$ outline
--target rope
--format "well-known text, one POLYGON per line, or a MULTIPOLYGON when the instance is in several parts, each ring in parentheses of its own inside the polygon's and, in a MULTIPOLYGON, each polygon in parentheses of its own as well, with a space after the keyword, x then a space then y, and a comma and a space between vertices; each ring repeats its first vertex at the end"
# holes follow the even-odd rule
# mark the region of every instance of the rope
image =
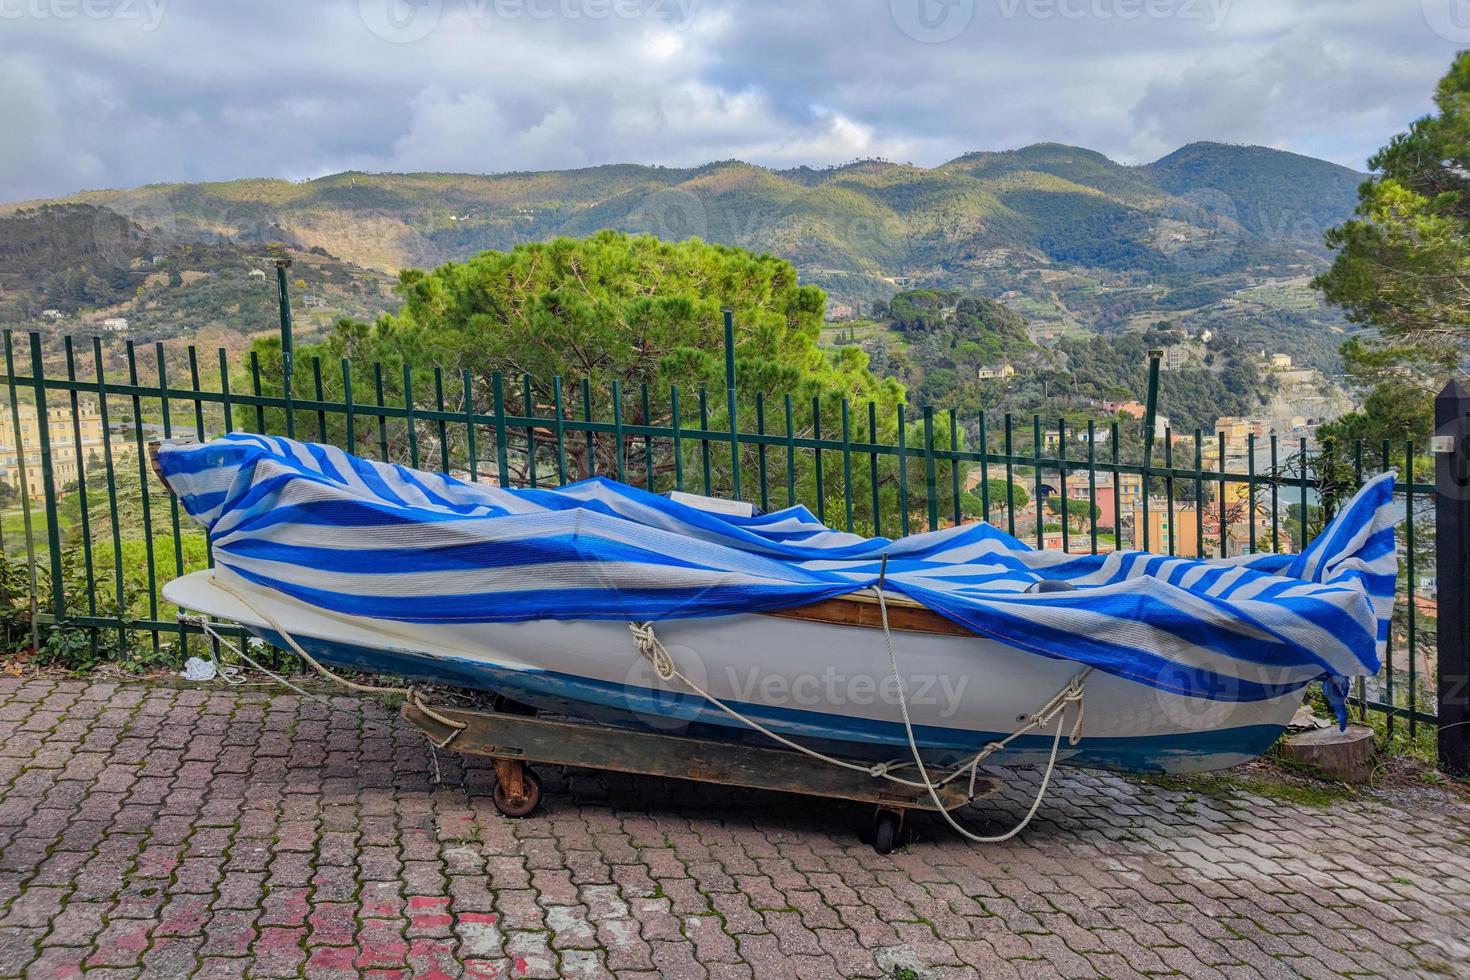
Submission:
MULTIPOLYGON (((269 625, 305 663, 326 679, 358 693, 405 696, 421 713, 453 730, 438 747, 446 747, 468 725, 439 713, 423 702, 418 689, 414 687, 386 687, 361 684, 340 676, 323 665, 305 650, 269 610, 260 609, 245 596, 215 575, 211 575, 212 584, 234 598, 269 625)), ((206 626, 207 631, 222 640, 247 662, 275 680, 308 698, 324 701, 320 696, 308 693, 296 685, 258 664, 234 645, 206 626)), ((204 623, 200 617, 190 618, 204 623)))
MULTIPOLYGON (((1002 843, 1016 836, 1029 825, 1042 803, 1054 771, 1065 722, 1066 707, 1074 702, 1079 706, 1069 741, 1073 746, 1080 740, 1083 709, 1084 683, 1092 668, 1088 667, 1080 672, 1041 711, 1032 716, 1031 723, 1000 742, 990 744, 982 752, 987 755, 1009 743, 1025 731, 1039 723, 1041 718, 1055 712, 1057 724, 1049 756, 1038 791, 1028 811, 1019 823, 1003 834, 991 836, 977 835, 958 823, 944 807, 921 756, 914 733, 897 661, 880 573, 878 597, 886 646, 897 687, 907 740, 923 783, 942 818, 964 838, 977 843, 1002 843)), ((976 769, 979 763, 979 756, 970 764, 972 796, 976 769)))
POLYGON ((987 744, 971 759, 956 768, 937 783, 932 780, 918 747, 897 662, 880 575, 878 596, 887 652, 895 681, 912 762, 890 762, 867 766, 830 756, 788 739, 731 707, 685 675, 658 638, 652 622, 629 623, 635 647, 652 666, 659 677, 666 681, 675 679, 737 721, 787 747, 822 762, 928 792, 938 812, 953 829, 970 840, 982 843, 999 843, 1010 839, 1027 827, 1043 801, 1057 761, 1068 705, 1078 705, 1069 738, 1070 746, 1079 743, 1082 733, 1084 684, 1092 670, 1090 666, 1079 672, 1021 727, 1003 739, 987 744), (1005 834, 992 837, 977 835, 956 823, 938 796, 939 788, 969 772, 969 798, 973 798, 979 764, 1027 732, 1056 720, 1056 727, 1039 791, 1023 820, 1005 834), (916 766, 920 782, 893 775, 894 768, 916 766))

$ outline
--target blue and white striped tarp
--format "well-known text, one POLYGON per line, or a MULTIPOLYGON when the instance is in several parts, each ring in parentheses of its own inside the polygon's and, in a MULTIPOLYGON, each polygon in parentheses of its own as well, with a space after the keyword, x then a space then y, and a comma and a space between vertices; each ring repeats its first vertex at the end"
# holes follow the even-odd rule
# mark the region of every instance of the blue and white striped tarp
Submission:
POLYGON ((1257 700, 1284 694, 1320 678, 1339 704, 1348 677, 1376 674, 1392 610, 1396 570, 1392 473, 1372 479, 1302 554, 1195 560, 1130 551, 1092 556, 1035 550, 991 525, 974 523, 896 540, 862 537, 827 529, 802 506, 750 517, 718 515, 609 480, 591 479, 555 490, 514 490, 359 459, 333 447, 236 433, 204 444, 166 444, 159 453, 160 468, 187 512, 208 528, 215 560, 247 580, 338 613, 417 623, 508 622, 543 618, 641 620, 720 615, 798 606, 876 584, 882 557, 888 556, 886 585, 976 632, 1043 656, 1071 659, 1164 690, 1227 701, 1257 700), (1027 594, 1027 587, 1044 579, 1069 581, 1076 591, 1027 594))

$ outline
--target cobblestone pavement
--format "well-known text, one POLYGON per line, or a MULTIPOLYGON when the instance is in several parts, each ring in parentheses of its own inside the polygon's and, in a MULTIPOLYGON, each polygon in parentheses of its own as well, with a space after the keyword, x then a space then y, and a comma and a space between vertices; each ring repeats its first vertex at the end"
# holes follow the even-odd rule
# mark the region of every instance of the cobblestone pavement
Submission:
MULTIPOLYGON (((968 846, 928 821, 907 850, 880 858, 858 838, 869 817, 860 808, 682 783, 547 770, 548 806, 540 815, 512 823, 492 810, 487 766, 445 757, 443 785, 434 786, 427 742, 377 702, 111 684, 4 680, 0 698, 0 977, 179 977, 635 977, 1120 976, 1177 972, 1196 977, 1470 972, 1470 811, 1427 789, 1397 803, 1367 798, 1320 807, 1243 794, 1221 799, 1093 774, 1063 775, 1033 828, 1004 846, 968 846)), ((1035 785, 1020 776, 1006 798, 971 814, 1001 827, 1035 785)))

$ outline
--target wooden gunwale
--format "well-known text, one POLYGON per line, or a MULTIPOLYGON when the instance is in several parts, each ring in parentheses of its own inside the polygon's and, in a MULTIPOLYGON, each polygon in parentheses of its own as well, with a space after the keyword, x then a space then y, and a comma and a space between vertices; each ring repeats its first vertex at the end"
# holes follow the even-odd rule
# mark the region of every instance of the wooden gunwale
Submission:
MULTIPOLYGON (((882 629, 881 611, 875 590, 863 590, 797 607, 767 612, 763 615, 810 622, 874 629, 882 629)), ((958 636, 976 636, 973 632, 910 598, 885 593, 889 622, 891 630, 958 636)))

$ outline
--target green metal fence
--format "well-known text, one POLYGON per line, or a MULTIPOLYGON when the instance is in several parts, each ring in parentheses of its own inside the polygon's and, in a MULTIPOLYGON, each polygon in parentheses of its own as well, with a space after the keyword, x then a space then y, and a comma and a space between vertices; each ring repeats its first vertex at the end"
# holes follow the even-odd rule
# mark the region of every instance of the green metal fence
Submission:
POLYGON ((471 377, 468 372, 299 359, 293 372, 252 354, 241 369, 222 348, 204 358, 195 347, 108 348, 101 342, 4 334, 6 421, 0 430, 0 477, 17 492, 0 523, 11 650, 28 642, 85 644, 99 660, 126 652, 143 663, 178 663, 200 639, 176 621, 159 592, 164 581, 209 563, 208 545, 150 471, 146 444, 155 439, 248 430, 332 443, 364 456, 510 485, 551 487, 599 473, 658 491, 676 489, 745 499, 766 510, 801 503, 833 527, 896 536, 972 519, 988 519, 1031 542, 1081 553, 1131 546, 1196 556, 1301 548, 1337 502, 1368 477, 1392 465, 1399 467, 1401 585, 1388 659, 1379 677, 1358 684, 1356 703, 1411 734, 1434 719, 1433 599, 1419 595, 1424 561, 1433 575, 1433 486, 1415 480, 1425 457, 1416 445, 1337 448, 1251 435, 1235 446, 1220 432, 1144 439, 1145 426, 1116 418, 962 417, 951 411, 856 405, 826 393, 789 394, 742 390, 736 382, 732 328, 727 321, 725 393, 611 385, 608 391, 554 379, 471 377), (1125 485, 1141 490, 1125 509, 1125 485))

